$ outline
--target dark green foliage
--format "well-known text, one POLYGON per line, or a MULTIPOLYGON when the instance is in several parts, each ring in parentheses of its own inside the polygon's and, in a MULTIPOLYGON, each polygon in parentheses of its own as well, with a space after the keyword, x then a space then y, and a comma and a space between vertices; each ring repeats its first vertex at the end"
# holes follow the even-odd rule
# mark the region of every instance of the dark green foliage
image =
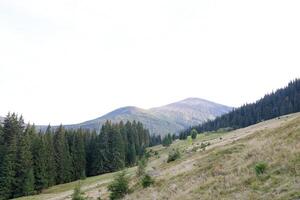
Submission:
POLYGON ((186 131, 182 131, 181 133, 180 131, 179 138, 181 140, 186 140, 188 136, 188 132, 186 131))
POLYGON ((190 134, 192 139, 196 139, 198 133, 196 129, 192 129, 190 134))
POLYGON ((169 134, 165 137, 164 138, 162 141, 162 145, 166 147, 170 146, 172 143, 172 138, 171 134, 169 134))
POLYGON ((16 181, 15 192, 14 196, 16 197, 33 194, 34 190, 34 183, 35 179, 34 179, 32 155, 31 151, 30 132, 34 127, 33 128, 29 125, 28 125, 24 133, 20 134, 18 138, 17 156, 16 167, 16 181))
POLYGON ((147 164, 147 159, 144 157, 138 161, 138 163, 137 176, 140 177, 144 175, 145 175, 145 171, 147 164))
POLYGON ((173 149, 171 152, 170 150, 167 161, 168 163, 176 160, 180 158, 181 155, 178 149, 173 149))
POLYGON ((35 186, 35 190, 39 192, 40 192, 45 188, 48 186, 47 177, 47 165, 46 150, 44 140, 44 136, 43 138, 41 134, 40 135, 36 135, 33 139, 32 144, 32 151, 34 167, 35 186))
POLYGON ((154 184, 154 180, 150 175, 146 174, 147 175, 143 176, 142 180, 141 180, 143 188, 149 187, 150 185, 154 184))
POLYGON ((149 146, 152 147, 150 146, 155 146, 161 144, 162 143, 161 136, 159 135, 151 135, 150 138, 150 142, 149 146))
POLYGON ((3 156, 0 168, 0 199, 8 199, 19 195, 18 192, 22 189, 15 190, 19 186, 17 182, 17 153, 18 151, 17 146, 19 137, 22 133, 24 128, 23 125, 24 123, 22 117, 18 118, 17 114, 8 114, 4 122, 3 132, 2 135, 3 143, 1 148, 3 152, 2 153, 3 156))
POLYGON ((71 181, 82 179, 86 177, 119 170, 127 166, 131 166, 135 165, 139 158, 144 157, 145 152, 145 148, 149 146, 151 141, 149 133, 140 122, 130 122, 114 124, 108 121, 102 127, 100 134, 81 129, 75 130, 66 130, 61 126, 52 130, 49 125, 45 133, 36 133, 35 126, 29 125, 24 130, 24 123, 22 117, 19 118, 16 114, 8 114, 3 125, 0 124, 0 200, 5 200, 11 198, 37 193, 50 186, 71 181))
MULTIPOLYGON (((300 112, 300 79, 297 79, 289 83, 287 87, 283 88, 264 96, 263 98, 259 100, 254 103, 244 105, 228 113, 218 117, 214 120, 209 121, 201 125, 194 127, 198 132, 213 131, 223 128, 230 127, 230 129, 235 128, 233 129, 245 127, 259 122, 277 117, 283 115, 296 112, 300 112)), ((192 128, 185 131, 185 132, 189 133, 192 128)))
POLYGON ((73 133, 70 137, 71 138, 70 151, 72 162, 72 180, 76 180, 85 178, 86 177, 85 166, 86 168, 86 163, 85 150, 83 138, 83 134, 81 129, 77 130, 79 131, 73 133))
POLYGON ((57 175, 56 178, 56 183, 60 184, 63 183, 69 182, 71 179, 71 158, 69 150, 69 146, 66 137, 64 128, 61 125, 56 131, 53 138, 54 142, 54 148, 55 152, 54 152, 56 168, 57 175))
POLYGON ((255 170, 256 175, 258 176, 265 173, 265 172, 267 168, 267 164, 264 162, 260 162, 256 164, 254 168, 255 170))
MULTIPOLYGON (((123 139, 120 132, 119 128, 117 127, 116 126, 115 130, 111 124, 106 125, 109 126, 107 129, 109 137, 108 138, 108 155, 107 155, 109 162, 109 171, 116 171, 124 168, 125 166, 125 156, 123 139)), ((138 144, 139 148, 141 147, 138 144)))
POLYGON ((51 131, 51 127, 49 125, 44 136, 45 137, 44 141, 45 147, 45 154, 47 166, 46 164, 46 170, 47 174, 46 174, 48 186, 52 186, 56 184, 56 171, 55 156, 54 158, 55 153, 53 141, 53 135, 51 131))
POLYGON ((110 192, 110 198, 111 200, 120 199, 124 197, 128 192, 129 194, 129 180, 126 176, 126 172, 125 171, 121 171, 123 172, 118 173, 114 180, 113 181, 108 187, 108 189, 110 192))
POLYGON ((130 166, 134 165, 136 162, 136 155, 135 142, 134 137, 135 139, 133 128, 131 123, 129 122, 127 122, 125 126, 126 133, 127 137, 127 151, 126 155, 127 165, 130 166))

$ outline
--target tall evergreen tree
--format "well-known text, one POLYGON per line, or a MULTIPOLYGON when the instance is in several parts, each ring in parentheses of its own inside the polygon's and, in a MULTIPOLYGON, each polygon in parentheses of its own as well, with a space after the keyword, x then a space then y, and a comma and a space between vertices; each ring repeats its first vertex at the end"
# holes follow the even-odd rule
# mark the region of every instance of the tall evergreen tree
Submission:
POLYGON ((56 181, 56 172, 55 157, 55 153, 53 141, 53 132, 52 134, 50 124, 47 128, 47 129, 44 136, 45 148, 46 164, 46 168, 47 174, 46 174, 48 186, 52 186, 55 185, 56 181))
POLYGON ((55 131, 55 132, 53 140, 54 143, 55 155, 56 173, 57 171, 56 178, 56 183, 60 184, 63 183, 70 181, 71 176, 70 169, 71 165, 71 161, 69 152, 68 143, 66 139, 65 132, 65 131, 62 125, 55 131))
POLYGON ((36 135, 33 139, 32 146, 32 151, 34 167, 35 188, 36 191, 40 192, 45 188, 48 186, 47 177, 47 161, 45 143, 43 135, 39 134, 40 135, 36 135))
POLYGON ((128 121, 125 126, 126 127, 126 131, 128 143, 126 155, 126 161, 128 166, 132 166, 133 165, 136 163, 136 152, 135 145, 134 134, 132 130, 132 126, 130 122, 128 121))
POLYGON ((22 117, 18 118, 18 117, 15 113, 11 114, 9 113, 6 117, 4 122, 3 133, 3 139, 5 143, 3 147, 3 161, 1 165, 0 172, 0 199, 8 199, 14 196, 14 189, 16 186, 16 177, 17 155, 17 143, 18 135, 22 134, 23 129, 23 125, 24 123, 22 117))
POLYGON ((108 157, 110 162, 109 163, 110 167, 109 167, 111 171, 116 171, 125 167, 125 155, 124 148, 123 139, 120 133, 118 126, 113 126, 110 124, 108 128, 108 136, 109 134, 108 141, 108 146, 109 150, 108 157))
POLYGON ((16 197, 33 194, 34 190, 34 173, 31 149, 31 144, 30 137, 29 133, 33 126, 29 125, 27 125, 25 132, 19 135, 18 138, 17 154, 16 171, 16 185, 14 189, 14 197, 16 197))
POLYGON ((73 180, 76 180, 81 179, 86 177, 86 173, 85 166, 86 164, 85 151, 83 138, 82 131, 80 128, 79 130, 75 132, 72 136, 72 143, 70 148, 71 152, 72 161, 73 175, 73 180))

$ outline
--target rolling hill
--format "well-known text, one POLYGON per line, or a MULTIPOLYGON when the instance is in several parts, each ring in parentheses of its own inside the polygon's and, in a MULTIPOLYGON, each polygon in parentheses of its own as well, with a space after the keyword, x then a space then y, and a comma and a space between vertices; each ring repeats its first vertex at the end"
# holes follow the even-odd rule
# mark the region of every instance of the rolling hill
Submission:
MULTIPOLYGON (((133 120, 142 122, 146 128, 150 131, 151 134, 157 134, 164 135, 170 133, 176 133, 191 126, 197 125, 202 123, 209 119, 213 119, 216 117, 228 112, 233 108, 226 106, 202 99, 198 98, 188 98, 181 101, 169 104, 164 106, 148 109, 144 109, 132 106, 125 107, 119 108, 113 111, 98 118, 80 123, 79 124, 65 125, 65 128, 72 129, 82 128, 85 129, 95 130, 99 131, 101 126, 108 120, 113 122, 126 121, 133 121, 133 120)), ((42 128, 46 128, 43 125, 42 128)))

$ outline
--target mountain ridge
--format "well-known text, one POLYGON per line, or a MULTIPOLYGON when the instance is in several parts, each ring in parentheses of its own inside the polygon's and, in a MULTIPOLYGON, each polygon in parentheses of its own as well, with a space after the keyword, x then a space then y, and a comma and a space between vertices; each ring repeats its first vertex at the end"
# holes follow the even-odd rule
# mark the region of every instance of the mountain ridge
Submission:
MULTIPOLYGON (((179 133, 179 131, 183 130, 191 126, 199 124, 231 111, 232 109, 231 107, 220 104, 200 98, 192 97, 158 107, 148 108, 150 109, 145 109, 134 106, 127 106, 118 108, 99 117, 94 119, 85 121, 77 124, 64 125, 65 128, 70 129, 75 129, 80 128, 100 131, 102 125, 108 120, 113 122, 128 121, 139 121, 144 124, 151 134, 158 134, 163 136, 169 133, 179 133)), ((45 126, 37 126, 44 130, 45 130, 45 126)))

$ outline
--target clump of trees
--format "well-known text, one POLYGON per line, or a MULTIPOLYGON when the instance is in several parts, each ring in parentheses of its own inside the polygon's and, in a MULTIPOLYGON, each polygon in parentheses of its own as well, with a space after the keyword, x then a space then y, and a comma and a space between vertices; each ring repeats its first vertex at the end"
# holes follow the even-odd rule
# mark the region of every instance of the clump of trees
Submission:
POLYGON ((26 125, 21 117, 13 113, 6 116, 4 123, 0 127, 0 200, 3 200, 38 193, 44 189, 54 185, 82 179, 88 176, 93 176, 109 172, 113 172, 136 164, 140 157, 144 156, 145 148, 149 146, 151 138, 148 130, 144 128, 140 122, 122 122, 114 124, 108 121, 102 126, 100 134, 81 129, 75 130, 67 130, 62 126, 55 128, 48 127, 45 133, 39 132, 37 133, 34 125, 26 125))
POLYGON ((162 145, 165 147, 167 147, 171 145, 173 141, 173 139, 171 135, 172 134, 168 134, 168 135, 164 137, 162 141, 162 145))

